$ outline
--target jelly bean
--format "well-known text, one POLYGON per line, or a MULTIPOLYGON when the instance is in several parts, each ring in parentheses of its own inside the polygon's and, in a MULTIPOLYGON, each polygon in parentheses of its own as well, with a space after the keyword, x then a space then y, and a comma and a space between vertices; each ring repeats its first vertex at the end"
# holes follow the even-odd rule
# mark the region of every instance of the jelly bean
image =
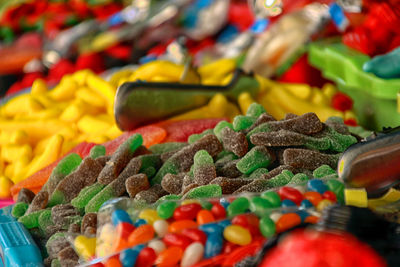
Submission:
POLYGON ((186 229, 182 230, 181 234, 189 238, 193 241, 195 242, 199 242, 205 245, 207 239, 207 235, 202 231, 198 229, 192 228, 194 229, 186 229))
POLYGON ((135 267, 152 267, 157 257, 156 253, 155 253, 154 249, 153 249, 149 247, 146 247, 142 249, 139 254, 136 261, 135 267))
POLYGON ((276 223, 280 218, 280 216, 281 218, 283 214, 279 212, 273 212, 270 214, 270 218, 276 223))
POLYGON ((200 211, 199 211, 196 217, 197 223, 201 225, 202 224, 210 223, 211 222, 215 221, 214 215, 209 211, 204 209, 200 211))
POLYGON ((257 197, 253 197, 250 202, 250 210, 260 216, 264 214, 266 214, 267 211, 272 208, 272 207, 269 201, 261 197, 255 196, 257 197))
POLYGON ((158 255, 155 261, 155 265, 158 267, 172 267, 177 265, 181 259, 183 255, 183 252, 182 248, 173 246, 168 248, 162 252, 158 255))
POLYGON ((203 257, 204 252, 204 248, 203 244, 198 242, 195 242, 188 246, 184 252, 181 262, 181 267, 188 267, 193 265, 200 261, 203 257))
POLYGON ((261 194, 261 197, 269 201, 270 205, 274 208, 276 208, 280 207, 281 203, 281 200, 279 194, 274 191, 269 191, 261 194))
POLYGON ((147 224, 147 222, 143 219, 138 219, 134 224, 135 227, 138 227, 142 225, 147 224))
POLYGON ((177 203, 173 201, 167 201, 160 203, 157 208, 157 213, 160 218, 164 219, 168 219, 172 217, 175 209, 177 207, 177 203))
POLYGON ((208 236, 205 246, 204 258, 208 259, 218 255, 221 253, 223 246, 223 239, 221 235, 219 234, 214 234, 208 236))
POLYGON ((206 224, 199 226, 199 229, 205 232, 208 236, 213 235, 222 235, 223 229, 221 226, 215 223, 209 223, 211 224, 206 224))
POLYGON ((291 228, 300 224, 301 222, 301 218, 298 214, 294 213, 286 213, 288 214, 283 214, 276 223, 276 232, 279 233, 283 232, 291 228))
POLYGON ((232 219, 232 224, 241 226, 249 230, 252 235, 258 235, 260 234, 259 229, 259 220, 257 216, 253 214, 240 214, 242 215, 237 215, 233 218, 232 219))
POLYGON ((293 201, 296 205, 300 205, 301 202, 303 198, 303 194, 296 189, 291 187, 285 186, 278 190, 278 193, 282 201, 287 199, 293 201))
POLYGON ((142 225, 136 228, 130 235, 128 239, 129 244, 132 246, 148 242, 149 241, 154 238, 154 231, 153 226, 145 224, 147 225, 142 225))
POLYGON ((336 195, 338 203, 344 204, 344 188, 345 188, 344 184, 339 181, 335 179, 331 179, 326 182, 326 183, 330 192, 331 191, 336 195))
POLYGON ((281 204, 282 208, 295 207, 296 207, 296 203, 295 203, 292 201, 288 199, 284 199, 281 204))
POLYGON ((313 206, 313 204, 307 199, 305 199, 301 202, 300 207, 304 209, 312 208, 313 206))
POLYGON ((138 217, 141 219, 142 219, 146 220, 148 224, 153 225, 154 222, 161 219, 158 215, 156 210, 150 209, 145 209, 140 212, 138 217))
POLYGON ((124 222, 122 222, 117 225, 116 229, 118 236, 122 237, 124 239, 128 239, 129 235, 135 230, 135 228, 132 224, 124 222))
POLYGON ((106 261, 105 266, 106 267, 123 267, 123 265, 121 263, 118 255, 111 257, 106 261))
POLYGON ((213 204, 207 201, 201 201, 202 208, 207 210, 211 210, 211 209, 213 206, 213 204))
POLYGON ((120 253, 119 259, 123 267, 133 267, 139 254, 139 252, 135 250, 130 249, 126 249, 120 253))
POLYGON ((244 197, 240 197, 236 199, 228 206, 227 211, 228 216, 235 216, 235 215, 243 213, 249 209, 250 204, 248 199, 244 197))
POLYGON ((156 253, 158 255, 163 251, 166 249, 165 243, 160 240, 154 240, 150 242, 149 241, 148 247, 152 248, 156 253))
POLYGON ((223 254, 230 253, 234 251, 235 249, 239 247, 239 245, 231 243, 231 242, 226 241, 224 244, 222 251, 223 251, 223 254))
POLYGON ((319 217, 315 216, 307 216, 309 217, 305 218, 304 222, 307 223, 315 224, 318 223, 319 219, 319 217))
POLYGON ((89 238, 85 236, 81 235, 80 235, 76 237, 74 241, 74 246, 79 255, 80 255, 86 260, 87 260, 95 255, 96 243, 96 238, 89 238))
POLYGON ((328 190, 328 186, 324 184, 325 183, 321 180, 317 179, 312 179, 307 182, 307 189, 310 191, 314 191, 319 193, 322 194, 326 191, 328 190))
POLYGON ((320 193, 311 191, 309 192, 304 193, 304 198, 312 203, 314 207, 317 207, 318 203, 322 200, 322 195, 320 193))
POLYGON ((192 240, 184 235, 172 233, 167 233, 163 238, 163 242, 168 246, 173 246, 182 248, 183 250, 192 243, 192 240))
POLYGON ((168 232, 173 233, 180 233, 183 229, 190 228, 195 228, 199 225, 197 223, 191 220, 179 220, 171 223, 168 228, 168 232))
POLYGON ((334 192, 327 190, 329 191, 324 192, 322 196, 325 199, 327 199, 335 203, 336 201, 337 203, 337 199, 335 193, 332 193, 334 192))
POLYGON ((222 219, 226 217, 226 211, 224 207, 221 204, 217 203, 213 205, 211 209, 211 213, 214 215, 215 219, 222 219))
POLYGON ((222 227, 223 229, 228 226, 232 224, 230 220, 225 220, 218 222, 218 225, 222 227))
POLYGON ((272 237, 275 234, 276 230, 275 223, 269 216, 265 216, 261 218, 259 226, 261 232, 264 237, 268 238, 272 237))
POLYGON ((321 200, 317 207, 317 211, 321 212, 322 211, 326 208, 334 204, 333 202, 327 199, 322 199, 324 200, 321 200))
POLYGON ((227 226, 224 230, 223 235, 225 239, 232 243, 237 244, 242 246, 250 244, 252 239, 250 232, 250 231, 245 228, 238 225, 230 225, 232 226, 227 226))
POLYGON ((185 205, 189 204, 196 203, 200 204, 198 200, 194 199, 186 199, 182 201, 181 204, 181 205, 185 205))
POLYGON ((154 230, 160 238, 164 237, 165 235, 168 231, 169 226, 167 221, 163 220, 158 220, 154 222, 153 226, 154 230))
POLYGON ((309 213, 304 210, 300 210, 295 213, 298 214, 303 222, 309 215, 309 213))
POLYGON ((197 214, 202 208, 202 207, 200 204, 196 203, 190 203, 192 204, 188 204, 180 206, 176 208, 173 214, 174 219, 177 220, 191 220, 195 219, 197 214))
POLYGON ((114 226, 117 226, 119 223, 124 222, 128 223, 133 224, 133 223, 130 217, 126 211, 120 209, 116 209, 118 210, 113 211, 111 217, 112 222, 114 226))

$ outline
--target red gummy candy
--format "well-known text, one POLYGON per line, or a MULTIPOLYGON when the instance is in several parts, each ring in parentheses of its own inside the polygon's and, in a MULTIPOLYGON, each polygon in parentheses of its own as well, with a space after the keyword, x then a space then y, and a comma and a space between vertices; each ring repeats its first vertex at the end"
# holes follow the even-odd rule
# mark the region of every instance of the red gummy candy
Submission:
POLYGON ((103 58, 97 53, 89 53, 85 54, 81 54, 78 58, 76 64, 76 70, 86 69, 90 69, 97 73, 104 71, 105 69, 103 58))
POLYGON ((368 30, 365 28, 361 26, 359 26, 352 31, 345 34, 344 35, 342 40, 344 44, 350 47, 368 55, 372 56, 375 52, 376 48, 374 44, 372 43, 371 42, 368 30))
POLYGON ((350 97, 343 93, 339 92, 338 92, 333 96, 332 101, 332 107, 337 110, 344 112, 344 111, 351 110, 353 106, 353 101, 350 97))
POLYGON ((75 67, 73 63, 66 59, 61 59, 60 61, 53 65, 49 72, 49 79, 55 79, 60 80, 65 74, 69 74, 74 72, 75 71, 75 67))

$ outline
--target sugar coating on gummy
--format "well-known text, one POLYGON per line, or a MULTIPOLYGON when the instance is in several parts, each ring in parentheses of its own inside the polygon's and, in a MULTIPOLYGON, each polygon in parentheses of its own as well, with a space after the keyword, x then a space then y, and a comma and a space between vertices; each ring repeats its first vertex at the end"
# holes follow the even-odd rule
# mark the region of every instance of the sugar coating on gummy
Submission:
POLYGON ((161 182, 161 186, 162 186, 164 190, 171 194, 176 194, 176 195, 180 194, 182 190, 183 180, 185 176, 185 173, 180 173, 178 174, 166 174, 162 180, 161 182))
POLYGON ((233 121, 233 128, 235 131, 239 131, 248 129, 249 128, 255 123, 257 119, 256 117, 239 115, 235 117, 233 121))
POLYGON ((152 145, 149 149, 150 151, 155 154, 161 154, 172 151, 176 151, 179 150, 188 145, 187 143, 175 142, 170 142, 166 143, 152 145))
POLYGON ((105 167, 103 168, 98 177, 98 182, 106 185, 110 183, 117 178, 123 169, 133 157, 136 150, 141 146, 143 142, 143 137, 139 134, 135 134, 130 137, 125 142, 121 144, 111 157, 109 161, 107 162, 105 167))
POLYGON ((239 161, 239 159, 235 160, 234 160, 226 162, 226 163, 219 168, 217 168, 217 175, 225 177, 234 178, 241 176, 243 174, 237 169, 236 165, 239 161))
POLYGON ((39 227, 39 221, 38 223, 39 216, 46 210, 38 210, 40 211, 35 211, 29 214, 26 214, 20 217, 18 220, 21 223, 28 229, 39 227))
POLYGON ((80 213, 77 209, 70 204, 61 204, 54 206, 51 210, 51 217, 54 223, 62 229, 66 230, 68 229, 70 224, 75 223, 80 223, 82 218, 81 219, 80 213))
POLYGON ((194 159, 193 170, 194 177, 193 181, 199 185, 203 185, 207 184, 216 177, 216 171, 213 159, 208 153, 208 152, 204 150, 200 150, 194 155, 194 159))
POLYGON ((260 104, 256 103, 252 103, 248 108, 246 114, 247 116, 256 117, 258 118, 260 116, 264 113, 266 113, 265 107, 260 104))
POLYGON ((183 199, 202 198, 207 198, 220 197, 222 194, 222 190, 220 186, 215 184, 211 184, 209 185, 205 185, 197 187, 193 189, 186 193, 183 197, 183 199))
POLYGON ((147 190, 150 188, 150 184, 148 180, 148 177, 144 174, 137 174, 128 178, 125 183, 126 190, 131 198, 134 198, 139 192, 147 190))
POLYGON ((26 213, 27 214, 44 209, 47 206, 49 198, 49 193, 46 191, 40 191, 33 199, 26 213))
POLYGON ((276 121, 276 119, 270 115, 266 113, 262 113, 253 124, 252 126, 245 130, 246 132, 247 133, 248 133, 255 128, 260 125, 264 123, 275 121, 276 121))
POLYGON ((105 146, 101 145, 95 145, 95 146, 91 148, 89 155, 92 159, 95 159, 99 157, 107 155, 106 154, 106 150, 105 146))
POLYGON ((292 178, 290 182, 290 184, 301 184, 308 181, 310 179, 306 174, 302 173, 299 173, 295 174, 292 178))
POLYGON ((248 145, 246 137, 243 133, 239 132, 235 132, 235 131, 228 127, 226 127, 220 131, 220 139, 222 143, 225 150, 233 152, 236 156, 241 157, 243 156, 247 153, 248 149, 248 145))
POLYGON ((16 218, 18 219, 19 218, 25 214, 29 206, 27 203, 23 202, 18 202, 13 206, 12 210, 11 215, 16 218))
POLYGON ((218 177, 216 178, 209 183, 212 184, 216 184, 220 186, 222 191, 222 194, 231 194, 243 186, 248 184, 252 181, 248 179, 242 179, 238 178, 234 179, 225 177, 218 177))
POLYGON ((227 127, 233 130, 233 125, 230 123, 226 121, 222 121, 220 122, 215 126, 213 130, 214 134, 218 137, 219 140, 221 136, 221 134, 222 129, 223 129, 227 127))
POLYGON ((337 165, 340 154, 324 154, 317 151, 310 150, 304 149, 299 149, 289 148, 284 151, 283 155, 284 159, 284 164, 291 166, 295 168, 302 168, 311 170, 315 170, 317 168, 322 165, 328 165, 334 169, 337 165))
POLYGON ((248 178, 253 179, 262 178, 263 176, 268 174, 269 172, 267 168, 259 168, 255 170, 254 170, 249 176, 248 178))
POLYGON ((189 135, 188 142, 190 144, 192 144, 200 139, 206 135, 210 134, 214 134, 214 133, 213 129, 208 129, 199 134, 194 134, 190 136, 189 135))
POLYGON ((35 193, 30 190, 26 188, 22 188, 18 194, 17 202, 24 202, 28 204, 30 204, 34 198, 35 197, 35 193))
POLYGON ((71 200, 71 204, 75 207, 79 209, 83 209, 95 195, 96 195, 106 186, 98 183, 96 183, 94 184, 86 187, 82 189, 78 196, 71 200))
POLYGON ((327 165, 322 165, 313 171, 313 176, 316 178, 322 178, 326 176, 333 175, 331 174, 336 174, 336 171, 329 166, 327 165))
POLYGON ((273 156, 265 147, 261 146, 257 146, 253 148, 242 158, 240 160, 236 165, 237 169, 243 173, 244 174, 249 174, 255 170, 262 167, 268 167, 273 160, 273 156))
POLYGON ((109 160, 110 160, 111 156, 109 155, 104 155, 106 156, 102 156, 98 157, 95 159, 97 163, 103 167, 104 167, 109 160))
POLYGON ((88 213, 84 215, 82 219, 80 231, 81 233, 85 233, 85 232, 88 227, 97 228, 97 213, 88 213))

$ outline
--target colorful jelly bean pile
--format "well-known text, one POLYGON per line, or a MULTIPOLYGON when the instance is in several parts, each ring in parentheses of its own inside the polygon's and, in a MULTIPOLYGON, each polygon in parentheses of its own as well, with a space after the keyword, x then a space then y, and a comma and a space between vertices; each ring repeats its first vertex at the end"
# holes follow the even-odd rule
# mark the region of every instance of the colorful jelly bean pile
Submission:
POLYGON ((344 185, 336 179, 313 179, 302 185, 285 186, 273 191, 269 191, 256 195, 247 195, 210 200, 186 200, 178 202, 173 200, 166 200, 151 208, 145 208, 140 210, 132 209, 132 203, 123 200, 112 203, 112 212, 108 206, 98 215, 106 222, 98 221, 99 227, 96 249, 92 246, 88 246, 88 239, 82 235, 75 238, 74 245, 78 253, 86 260, 91 259, 96 251, 96 257, 105 257, 102 261, 107 267, 111 260, 115 262, 119 261, 122 266, 176 266, 180 261, 180 266, 191 266, 203 260, 210 263, 222 254, 231 253, 238 248, 261 242, 265 238, 269 238, 302 223, 316 223, 320 212, 326 207, 343 201, 344 185), (151 257, 145 257, 142 253, 146 255, 150 253, 151 257), (119 207, 126 207, 127 211, 119 207), (146 258, 146 265, 142 262, 146 258))

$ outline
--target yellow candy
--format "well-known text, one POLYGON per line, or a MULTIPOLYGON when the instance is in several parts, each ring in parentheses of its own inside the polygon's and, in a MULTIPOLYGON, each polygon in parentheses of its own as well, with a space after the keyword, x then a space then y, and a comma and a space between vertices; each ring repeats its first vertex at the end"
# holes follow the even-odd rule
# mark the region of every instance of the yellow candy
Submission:
POLYGON ((246 93, 241 93, 238 98, 238 101, 242 114, 246 114, 247 111, 249 106, 256 101, 251 97, 251 95, 249 93, 245 92, 246 93))
POLYGON ((346 205, 360 207, 364 208, 368 206, 368 200, 367 193, 365 189, 345 189, 344 191, 345 203, 346 205))
POLYGON ((28 105, 29 113, 34 113, 43 110, 45 108, 43 104, 38 100, 35 98, 31 97, 30 96, 28 105))
POLYGON ((325 199, 324 199, 320 201, 317 206, 317 211, 321 212, 326 208, 334 204, 332 201, 325 199))
POLYGON ((381 206, 385 206, 391 203, 393 203, 400 200, 400 191, 393 188, 391 188, 386 194, 379 198, 375 199, 369 199, 368 202, 368 207, 371 209, 376 209, 376 208, 381 206))
POLYGON ((58 101, 63 101, 70 100, 74 97, 77 86, 76 82, 75 81, 72 77, 71 75, 64 75, 59 84, 49 92, 50 97, 58 101))
POLYGON ((0 156, 0 175, 4 174, 5 164, 2 158, 0 156))
POLYGON ((87 76, 87 83, 88 87, 97 92, 104 98, 107 103, 108 107, 112 107, 114 101, 116 89, 109 83, 104 80, 98 76, 93 74, 87 76))
POLYGON ((4 175, 7 177, 14 177, 14 174, 15 164, 9 164, 5 167, 4 171, 4 175))
POLYGON ((0 176, 0 198, 9 198, 11 196, 10 193, 10 188, 11 188, 13 184, 11 180, 10 180, 4 176, 0 176))
POLYGON ((182 201, 181 205, 185 205, 189 204, 198 203, 200 204, 200 201, 193 199, 186 199, 182 201))
POLYGON ((80 256, 82 256, 86 261, 95 255, 96 247, 96 238, 89 238, 85 236, 81 235, 80 235, 76 237, 74 241, 74 246, 80 256))
POLYGON ((21 156, 23 157, 19 157, 13 164, 14 166, 14 170, 13 177, 24 177, 26 172, 26 168, 30 162, 31 160, 31 158, 27 156, 21 156))
POLYGON ((67 122, 74 122, 78 121, 81 117, 83 113, 82 109, 80 109, 78 105, 74 104, 69 105, 60 116, 60 119, 67 122))
POLYGON ((25 94, 17 96, 6 103, 2 109, 2 112, 4 116, 9 117, 13 117, 18 114, 25 113, 29 112, 28 108, 29 104, 30 96, 29 94, 25 94))
POLYGON ((12 143, 11 142, 11 137, 13 133, 12 131, 2 131, 0 134, 0 145, 4 145, 12 143))
POLYGON ((88 69, 83 69, 85 70, 80 70, 76 72, 72 75, 72 77, 76 83, 80 86, 86 85, 88 76, 93 74, 93 72, 92 71, 88 69))
POLYGON ((106 103, 104 99, 101 97, 95 92, 94 91, 84 87, 81 88, 76 91, 76 97, 88 103, 93 106, 98 107, 106 107, 106 103))
POLYGON ((317 105, 328 106, 330 106, 330 102, 328 98, 325 96, 321 90, 317 88, 313 88, 313 93, 311 97, 311 102, 317 105))
POLYGON ((117 234, 114 227, 110 224, 106 224, 101 228, 99 237, 98 238, 96 246, 96 255, 99 257, 103 257, 110 254, 110 251, 112 251, 113 246, 118 235, 117 234))
POLYGON ((297 84, 285 83, 280 84, 285 87, 288 91, 300 99, 307 100, 311 97, 312 93, 312 90, 310 86, 306 84, 297 84))
POLYGON ((346 111, 344 114, 344 120, 355 119, 355 121, 357 117, 353 111, 349 110, 350 111, 346 111))
POLYGON ((264 107, 266 111, 274 117, 274 118, 279 120, 284 118, 286 113, 285 110, 282 109, 281 106, 274 102, 268 94, 263 94, 258 98, 258 102, 264 107))
POLYGON ((161 219, 158 215, 156 210, 150 209, 143 209, 145 210, 141 211, 138 217, 147 221, 148 224, 153 225, 154 222, 161 219))
POLYGON ((29 142, 29 137, 27 133, 23 130, 16 130, 11 134, 10 141, 11 144, 21 145, 26 144, 29 142))
POLYGON ((46 83, 43 79, 36 79, 33 83, 32 85, 31 92, 32 95, 38 95, 46 93, 48 90, 46 83))
POLYGON ((15 161, 20 157, 26 156, 30 158, 32 157, 32 148, 27 144, 23 145, 4 145, 2 148, 1 152, 1 156, 6 162, 10 162, 10 163, 15 161))
POLYGON ((106 131, 111 127, 111 123, 105 121, 98 117, 94 117, 89 115, 85 115, 79 120, 77 124, 78 128, 81 132, 91 134, 95 134, 102 133, 106 131))
POLYGON ((126 70, 121 70, 113 74, 109 80, 109 81, 113 86, 117 87, 119 84, 120 79, 124 78, 128 79, 127 78, 132 75, 133 71, 128 69, 126 70))
POLYGON ((321 89, 324 94, 329 100, 329 102, 336 93, 337 93, 337 89, 333 84, 327 83, 321 88, 323 89, 321 89))
POLYGON ((123 133, 118 127, 116 124, 114 124, 105 132, 105 136, 109 138, 110 139, 114 139, 119 136, 123 133))
POLYGON ((108 140, 107 136, 100 134, 97 134, 93 135, 88 135, 85 140, 85 141, 91 143, 89 142, 100 144, 107 142, 109 139, 108 140))
POLYGON ((228 225, 224 230, 223 235, 226 240, 234 244, 240 245, 242 246, 250 244, 252 240, 251 234, 250 234, 249 230, 245 229, 245 228, 238 225, 228 225))
POLYGON ((224 76, 229 73, 230 73, 235 69, 236 65, 236 61, 233 59, 221 59, 208 64, 204 65, 198 68, 198 72, 201 76, 202 80, 206 78, 213 77, 217 76, 218 77, 224 76))

